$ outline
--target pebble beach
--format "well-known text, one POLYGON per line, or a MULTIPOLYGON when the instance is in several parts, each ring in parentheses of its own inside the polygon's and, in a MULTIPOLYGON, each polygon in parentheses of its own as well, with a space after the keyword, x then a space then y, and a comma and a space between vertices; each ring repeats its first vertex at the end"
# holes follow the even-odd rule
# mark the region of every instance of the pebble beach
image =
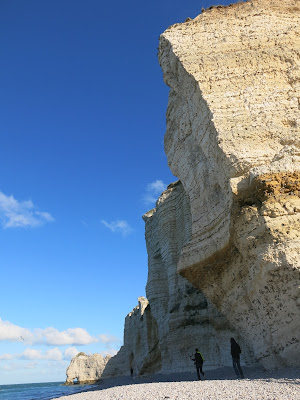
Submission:
POLYGON ((146 378, 133 378, 125 377, 108 379, 95 386, 92 391, 78 393, 73 395, 60 397, 59 400, 176 400, 216 400, 220 399, 225 400, 236 400, 240 399, 259 400, 300 400, 300 370, 290 369, 275 371, 265 371, 256 369, 244 368, 245 375, 245 379, 238 379, 234 377, 230 368, 226 367, 221 369, 207 372, 204 380, 200 381, 196 380, 195 374, 187 373, 183 374, 161 375, 157 375, 146 378))

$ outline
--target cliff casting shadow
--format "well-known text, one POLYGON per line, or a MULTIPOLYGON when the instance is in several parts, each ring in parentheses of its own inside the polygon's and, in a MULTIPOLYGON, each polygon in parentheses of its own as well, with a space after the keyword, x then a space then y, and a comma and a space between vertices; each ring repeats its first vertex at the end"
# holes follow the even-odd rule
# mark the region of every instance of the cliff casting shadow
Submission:
MULTIPOLYGON (((115 378, 110 378, 104 379, 94 386, 91 390, 95 391, 108 389, 113 387, 135 385, 148 383, 171 382, 197 381, 197 375, 195 369, 195 373, 191 372, 187 372, 167 374, 156 374, 146 377, 132 377, 126 376, 115 378)), ((289 368, 270 371, 265 370, 260 367, 255 368, 242 366, 245 375, 245 379, 265 381, 265 382, 269 382, 275 379, 279 383, 286 384, 300 377, 300 369, 289 368)), ((205 380, 237 380, 234 371, 232 367, 224 367, 213 370, 206 371, 204 366, 205 376, 206 376, 205 380)), ((300 383, 294 382, 296 384, 300 383)))

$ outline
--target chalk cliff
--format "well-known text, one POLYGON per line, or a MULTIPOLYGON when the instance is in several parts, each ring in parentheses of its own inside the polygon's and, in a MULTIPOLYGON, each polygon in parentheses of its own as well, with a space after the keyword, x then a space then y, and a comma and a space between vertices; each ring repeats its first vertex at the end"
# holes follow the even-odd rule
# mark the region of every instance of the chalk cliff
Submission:
MULTIPOLYGON (((97 377, 105 378, 126 375, 140 376, 155 373, 181 372, 194 371, 194 365, 191 358, 196 347, 200 348, 205 360, 205 370, 232 364, 230 353, 230 337, 234 336, 243 348, 242 362, 248 365, 254 362, 253 355, 250 347, 244 339, 234 328, 226 317, 220 313, 201 291, 196 288, 186 279, 177 273, 177 266, 182 246, 191 238, 191 217, 189 200, 180 181, 169 185, 168 189, 162 193, 156 204, 156 208, 150 211, 143 216, 145 223, 145 233, 148 255, 148 277, 146 289, 147 298, 139 297, 137 306, 125 317, 124 336, 124 343, 117 355, 106 361, 105 370, 100 362, 97 377)), ((67 372, 68 377, 67 382, 72 381, 75 377, 86 382, 89 369, 95 355, 74 358, 67 372)))
POLYGON ((153 373, 159 371, 161 367, 161 357, 159 347, 157 323, 152 314, 149 302, 145 297, 138 297, 138 306, 133 309, 125 318, 124 335, 124 343, 117 355, 110 360, 107 365, 103 374, 103 377, 119 376, 132 374, 134 376, 153 373))
POLYGON ((169 167, 180 181, 171 184, 159 198, 154 209, 144 215, 148 260, 147 299, 139 297, 139 304, 125 319, 124 344, 118 354, 107 362, 102 376, 141 375, 155 372, 188 371, 194 368, 189 356, 195 347, 201 347, 208 369, 230 364, 229 337, 234 336, 243 348, 243 360, 249 364, 258 362, 267 368, 300 365, 299 329, 300 319, 299 281, 300 273, 300 139, 299 131, 300 87, 300 0, 252 0, 225 7, 212 7, 194 19, 170 27, 160 36, 159 57, 166 84, 170 87, 165 144, 169 167))
POLYGON ((194 352, 196 347, 200 348, 205 360, 205 369, 211 369, 226 365, 231 365, 230 348, 229 340, 231 336, 236 337, 243 349, 243 361, 250 365, 253 361, 253 357, 250 347, 229 322, 227 318, 219 312, 200 290, 196 288, 186 279, 177 273, 177 266, 181 249, 191 237, 191 217, 189 200, 180 181, 170 185, 159 198, 154 209, 143 215, 148 256, 148 276, 146 288, 147 299, 143 297, 139 297, 139 305, 125 318, 124 339, 124 344, 119 353, 109 361, 102 377, 125 375, 129 375, 131 370, 134 376, 138 376, 158 372, 162 373, 188 371, 194 371, 194 365, 190 357, 194 352))
POLYGON ((251 364, 252 357, 246 343, 229 322, 228 318, 218 311, 202 292, 196 288, 186 279, 176 273, 181 250, 191 238, 191 215, 189 199, 180 181, 170 185, 166 191, 159 197, 155 208, 144 215, 146 240, 148 256, 148 277, 146 292, 151 308, 152 314, 157 323, 159 346, 161 357, 161 372, 169 372, 190 371, 195 368, 189 356, 194 353, 195 347, 199 347, 206 360, 205 364, 206 368, 216 368, 222 365, 231 365, 229 338, 234 335, 240 342, 244 350, 243 359, 251 364))
POLYGON ((66 372, 67 377, 66 382, 67 386, 73 384, 74 380, 81 384, 85 384, 87 383, 92 384, 97 382, 101 377, 104 369, 106 365, 110 358, 110 356, 103 357, 99 354, 87 355, 82 352, 76 355, 72 360, 66 372))
POLYGON ((165 140, 165 149, 171 171, 180 179, 190 203, 191 217, 191 238, 182 246, 177 271, 203 292, 207 297, 241 334, 252 347, 256 359, 267 368, 299 364, 299 320, 300 220, 300 138, 299 134, 300 82, 299 64, 300 36, 300 2, 296 0, 254 0, 225 7, 211 8, 193 20, 171 26, 160 37, 159 58, 164 74, 164 79, 170 89, 165 140))

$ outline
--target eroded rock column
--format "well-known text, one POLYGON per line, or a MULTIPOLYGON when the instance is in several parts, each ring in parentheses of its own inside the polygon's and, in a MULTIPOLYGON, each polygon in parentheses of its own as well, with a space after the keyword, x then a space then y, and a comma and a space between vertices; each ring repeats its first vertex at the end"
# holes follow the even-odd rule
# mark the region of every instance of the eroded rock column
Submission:
POLYGON ((217 310, 202 292, 196 288, 186 279, 177 273, 177 266, 181 250, 191 238, 191 220, 190 203, 181 182, 175 182, 160 196, 156 204, 156 208, 144 215, 146 240, 148 256, 148 279, 146 289, 147 297, 150 303, 152 315, 157 322, 159 346, 161 354, 161 372, 194 371, 194 365, 190 358, 197 346, 205 357, 205 368, 209 369, 232 364, 230 353, 230 336, 236 337, 243 347, 243 356, 242 361, 251 365, 253 358, 250 348, 225 316, 217 310))

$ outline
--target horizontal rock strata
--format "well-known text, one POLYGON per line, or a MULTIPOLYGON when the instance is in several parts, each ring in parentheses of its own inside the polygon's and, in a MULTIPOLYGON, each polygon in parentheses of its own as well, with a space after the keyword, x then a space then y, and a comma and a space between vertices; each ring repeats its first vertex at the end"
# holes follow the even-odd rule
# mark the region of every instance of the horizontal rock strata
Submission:
POLYGON ((157 322, 159 345, 161 356, 161 372, 171 372, 190 371, 195 368, 190 358, 196 347, 200 348, 205 360, 205 368, 216 368, 223 365, 231 365, 230 347, 229 342, 231 336, 235 336, 243 349, 243 360, 251 365, 252 359, 251 350, 222 313, 220 313, 201 291, 196 288, 186 279, 177 273, 177 266, 181 250, 191 237, 191 220, 190 203, 181 183, 177 182, 170 185, 157 201, 156 208, 144 215, 148 258, 148 279, 146 289, 146 294, 151 306, 151 312, 157 322))
POLYGON ((254 0, 225 7, 212 7, 194 19, 168 28, 160 37, 159 56, 166 84, 170 86, 165 148, 170 168, 182 183, 190 202, 191 218, 191 236, 181 249, 177 270, 200 289, 250 344, 258 361, 268 368, 299 364, 299 315, 300 223, 299 200, 300 146, 299 124, 300 92, 299 54, 300 46, 300 5, 298 0, 254 0))
POLYGON ((159 198, 154 209, 143 215, 148 256, 148 277, 146 289, 147 299, 140 297, 138 306, 125 318, 124 339, 124 344, 118 354, 109 361, 103 373, 103 378, 113 376, 127 375, 140 376, 159 372, 164 373, 190 371, 194 371, 194 364, 191 359, 196 347, 200 348, 205 360, 205 369, 212 369, 220 366, 231 365, 230 346, 230 337, 234 336, 239 342, 243 350, 242 360, 250 366, 253 361, 253 355, 250 348, 246 342, 232 326, 227 318, 219 312, 200 290, 196 288, 186 279, 177 273, 177 265, 182 247, 191 237, 191 217, 189 200, 180 182, 175 182, 168 187, 159 198))
POLYGON ((300 0, 251 0, 227 6, 211 7, 193 20, 171 26, 160 36, 159 57, 166 84, 170 87, 165 148, 170 168, 179 181, 170 185, 159 198, 154 209, 144 215, 148 260, 147 299, 140 296, 138 306, 125 318, 124 343, 117 355, 109 360, 96 355, 86 356, 81 353, 73 359, 67 373, 69 382, 76 378, 83 382, 91 382, 103 377, 127 375, 139 376, 160 372, 192 371, 194 367, 190 357, 196 347, 201 349, 207 369, 231 364, 229 338, 233 335, 242 347, 242 360, 249 364, 257 361, 267 368, 300 365, 299 329, 300 233, 300 137, 299 133, 300 85, 300 0))
POLYGON ((161 357, 159 344, 157 323, 152 315, 149 301, 143 297, 138 297, 138 306, 133 309, 125 318, 124 335, 124 343, 117 355, 109 361, 103 374, 103 378, 117 376, 131 375, 135 376, 154 373, 161 369, 161 357))

